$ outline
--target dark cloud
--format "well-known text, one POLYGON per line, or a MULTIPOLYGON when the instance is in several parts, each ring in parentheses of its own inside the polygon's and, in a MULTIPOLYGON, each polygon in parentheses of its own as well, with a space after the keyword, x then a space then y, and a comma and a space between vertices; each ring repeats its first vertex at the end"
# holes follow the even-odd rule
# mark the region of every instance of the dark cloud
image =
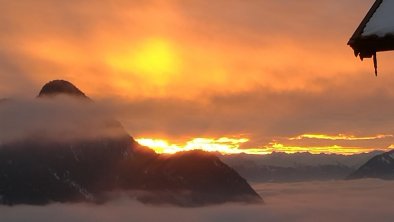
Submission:
POLYGON ((392 115, 394 107, 391 102, 394 96, 379 83, 359 92, 357 89, 359 79, 355 77, 332 83, 325 89, 312 94, 301 90, 277 91, 263 87, 244 92, 231 94, 207 93, 198 100, 191 100, 171 98, 160 98, 142 99, 130 101, 112 98, 95 100, 94 106, 80 107, 81 104, 67 101, 54 102, 42 101, 35 99, 16 100, 1 107, 0 111, 2 123, 0 127, 2 137, 17 135, 22 131, 31 131, 45 123, 50 128, 61 128, 61 124, 69 126, 70 118, 75 120, 75 113, 86 119, 95 118, 102 119, 107 116, 112 116, 120 121, 131 135, 135 137, 148 136, 157 136, 176 140, 189 139, 193 137, 243 136, 251 139, 241 147, 246 148, 254 148, 266 145, 274 140, 289 146, 320 146, 339 145, 347 147, 359 147, 384 149, 394 143, 393 137, 367 140, 347 141, 338 141, 311 139, 288 140, 289 137, 294 137, 307 133, 316 133, 332 135, 345 134, 360 136, 375 136, 381 134, 390 135, 394 133, 394 119, 392 115), (349 81, 357 84, 349 85, 349 81))
MULTIPOLYGON (((311 93, 303 91, 274 91, 267 88, 260 88, 245 92, 229 94, 214 94, 203 97, 198 101, 170 99, 149 99, 136 101, 122 105, 120 117, 125 126, 134 135, 146 135, 150 132, 159 132, 170 137, 205 136, 237 135, 244 134, 252 139, 250 146, 257 146, 267 143, 273 138, 292 137, 307 133, 317 133, 334 135, 343 133, 358 136, 372 136, 380 134, 392 134, 394 130, 394 119, 392 115, 394 107, 390 101, 394 99, 391 93, 379 84, 371 83, 369 89, 358 89, 360 81, 370 81, 361 77, 348 78, 344 77, 344 81, 328 84, 327 88, 317 92, 311 93)), ((380 139, 380 143, 375 141, 342 141, 345 145, 354 146, 363 145, 379 148, 386 148, 392 141, 392 137, 380 139)), ((330 141, 325 141, 327 145, 337 143, 330 141)), ((310 141, 307 143, 312 144, 317 141, 310 141)), ((298 141, 292 141, 296 146, 298 141)))

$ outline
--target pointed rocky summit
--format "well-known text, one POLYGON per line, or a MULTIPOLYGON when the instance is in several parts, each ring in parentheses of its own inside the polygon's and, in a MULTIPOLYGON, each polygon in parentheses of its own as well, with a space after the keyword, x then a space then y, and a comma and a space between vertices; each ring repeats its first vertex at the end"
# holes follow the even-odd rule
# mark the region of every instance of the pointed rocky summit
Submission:
POLYGON ((79 89, 71 83, 67 81, 63 80, 54 80, 49 82, 44 85, 39 93, 38 97, 47 97, 45 96, 51 97, 59 95, 69 95, 74 96, 83 97, 87 98, 87 96, 79 89))

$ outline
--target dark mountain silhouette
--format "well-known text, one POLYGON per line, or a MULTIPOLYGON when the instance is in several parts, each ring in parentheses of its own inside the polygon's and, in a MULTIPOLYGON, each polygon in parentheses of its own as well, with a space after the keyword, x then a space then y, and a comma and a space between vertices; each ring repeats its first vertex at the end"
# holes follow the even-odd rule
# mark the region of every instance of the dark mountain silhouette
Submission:
POLYGON ((51 97, 59 95, 65 95, 81 97, 88 98, 83 92, 71 83, 67 81, 63 80, 54 80, 49 82, 44 85, 39 93, 38 97, 51 97))
MULTIPOLYGON (((113 133, 107 136, 102 134, 98 137, 93 137, 54 141, 53 139, 46 139, 45 135, 37 133, 28 136, 24 139, 0 144, 0 203, 8 205, 23 204, 47 204, 53 202, 105 202, 113 192, 126 191, 130 193, 141 202, 153 204, 173 204, 181 206, 198 206, 208 204, 216 204, 231 201, 253 203, 262 202, 261 198, 239 174, 212 154, 200 151, 185 152, 172 155, 158 155, 149 149, 143 147, 130 137, 118 122, 109 118, 101 126, 110 129, 113 133)), ((70 83, 62 80, 56 80, 45 85, 41 91, 39 97, 58 95, 68 95, 80 98, 87 98, 83 93, 70 83)), ((78 127, 77 121, 74 126, 78 127)))
POLYGON ((348 176, 348 179, 374 178, 385 179, 394 179, 394 150, 387 152, 376 156, 367 161, 367 162, 354 172, 348 176))

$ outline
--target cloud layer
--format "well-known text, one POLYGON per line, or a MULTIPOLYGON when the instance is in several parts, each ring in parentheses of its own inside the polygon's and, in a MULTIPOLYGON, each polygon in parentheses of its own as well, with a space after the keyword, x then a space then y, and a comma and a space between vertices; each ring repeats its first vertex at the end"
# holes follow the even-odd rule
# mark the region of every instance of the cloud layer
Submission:
POLYGON ((257 89, 240 93, 226 94, 219 94, 203 97, 199 100, 163 99, 148 99, 136 100, 117 110, 123 110, 120 117, 126 128, 137 137, 153 137, 178 139, 190 136, 219 138, 223 136, 242 136, 250 139, 250 142, 243 145, 245 148, 260 147, 274 141, 290 146, 329 146, 338 145, 346 147, 376 148, 383 149, 389 147, 393 142, 393 137, 375 137, 382 134, 391 135, 394 131, 392 113, 394 113, 394 107, 391 102, 394 98, 388 90, 374 85, 362 91, 357 91, 358 83, 351 86, 347 82, 362 82, 361 78, 345 78, 344 80, 313 94, 302 91, 279 92, 265 88, 257 89), (334 135, 345 134, 357 137, 372 137, 367 140, 330 140, 318 138, 304 138, 300 140, 288 140, 304 134, 317 134, 334 135), (338 96, 338 92, 342 93, 338 96))
POLYGON ((0 220, 9 222, 20 221, 87 221, 120 221, 175 221, 223 221, 245 221, 249 222, 260 221, 284 221, 307 222, 320 221, 324 222, 339 221, 357 221, 361 222, 374 221, 390 222, 394 215, 392 211, 394 193, 392 190, 393 182, 376 180, 358 180, 356 181, 342 181, 274 184, 257 184, 254 188, 265 198, 266 205, 226 205, 196 208, 157 207, 142 205, 126 198, 120 198, 112 203, 101 205, 69 204, 54 204, 42 207, 28 206, 0 207, 0 220))

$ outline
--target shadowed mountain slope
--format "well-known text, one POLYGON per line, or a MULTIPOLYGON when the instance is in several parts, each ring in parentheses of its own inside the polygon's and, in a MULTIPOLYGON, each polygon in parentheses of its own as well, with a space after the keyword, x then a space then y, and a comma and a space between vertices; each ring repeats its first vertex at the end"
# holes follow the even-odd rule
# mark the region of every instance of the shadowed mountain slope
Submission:
POLYGON ((390 151, 376 156, 372 158, 354 172, 348 176, 348 179, 374 178, 387 179, 394 179, 394 151, 390 151))

